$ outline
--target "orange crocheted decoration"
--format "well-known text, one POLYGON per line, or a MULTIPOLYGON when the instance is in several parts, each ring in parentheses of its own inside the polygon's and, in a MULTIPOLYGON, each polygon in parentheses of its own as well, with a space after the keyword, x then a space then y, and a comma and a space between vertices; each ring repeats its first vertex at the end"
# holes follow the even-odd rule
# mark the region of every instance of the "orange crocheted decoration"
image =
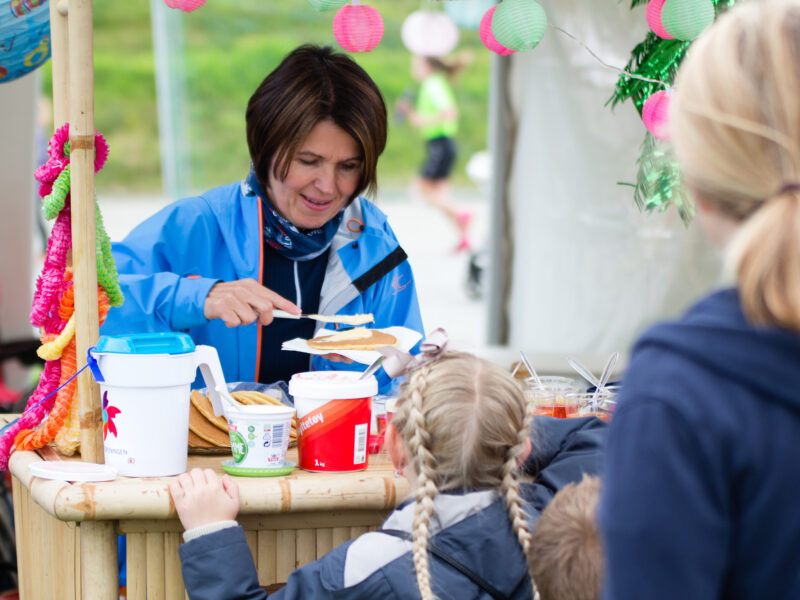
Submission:
MULTIPOLYGON (((69 411, 78 379, 73 379, 70 383, 61 388, 58 392, 53 406, 47 418, 39 429, 31 429, 21 430, 15 438, 15 445, 18 450, 31 450, 45 446, 52 441, 62 426, 69 411)), ((73 336, 61 356, 61 375, 59 385, 63 385, 77 372, 76 342, 73 336)), ((59 317, 66 322, 72 315, 74 311, 74 295, 73 286, 69 286, 64 292, 59 308, 59 317)), ((99 324, 103 323, 110 307, 109 300, 102 288, 98 285, 98 308, 99 324)), ((43 342, 50 341, 42 338, 43 342)))

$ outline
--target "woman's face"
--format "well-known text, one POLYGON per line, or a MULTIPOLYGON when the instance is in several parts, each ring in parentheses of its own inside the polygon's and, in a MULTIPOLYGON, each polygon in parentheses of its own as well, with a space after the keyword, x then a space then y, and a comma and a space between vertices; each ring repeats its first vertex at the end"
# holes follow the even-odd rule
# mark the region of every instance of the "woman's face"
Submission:
POLYGON ((308 136, 300 145, 290 164, 286 178, 282 181, 277 179, 270 167, 267 191, 273 206, 278 213, 298 227, 308 229, 320 228, 336 215, 354 194, 361 177, 363 162, 360 149, 355 139, 330 120, 322 120, 314 126, 308 136))

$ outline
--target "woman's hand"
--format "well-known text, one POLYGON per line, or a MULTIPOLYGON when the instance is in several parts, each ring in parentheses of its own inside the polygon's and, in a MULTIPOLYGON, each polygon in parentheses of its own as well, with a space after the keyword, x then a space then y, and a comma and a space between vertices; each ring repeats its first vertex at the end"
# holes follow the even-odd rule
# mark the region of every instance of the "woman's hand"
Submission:
POLYGON ((294 314, 299 314, 303 312, 293 303, 252 279, 244 279, 230 282, 219 282, 212 287, 205 301, 204 308, 204 316, 209 320, 220 318, 230 328, 242 325, 249 325, 257 320, 260 325, 267 325, 273 321, 272 310, 281 309, 294 314))
POLYGON ((213 470, 194 468, 190 472, 179 475, 177 481, 168 486, 180 520, 186 530, 216 522, 235 519, 239 509, 239 492, 238 487, 226 473, 220 480, 213 470))

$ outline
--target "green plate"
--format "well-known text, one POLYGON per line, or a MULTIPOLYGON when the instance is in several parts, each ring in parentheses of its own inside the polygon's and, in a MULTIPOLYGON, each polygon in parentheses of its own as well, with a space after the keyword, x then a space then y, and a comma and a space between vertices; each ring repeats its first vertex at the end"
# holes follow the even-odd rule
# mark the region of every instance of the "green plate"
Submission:
POLYGON ((279 467, 265 468, 249 468, 238 466, 232 458, 221 462, 223 470, 229 474, 236 476, 253 477, 275 477, 287 475, 295 469, 296 463, 292 461, 284 461, 283 465, 279 467))

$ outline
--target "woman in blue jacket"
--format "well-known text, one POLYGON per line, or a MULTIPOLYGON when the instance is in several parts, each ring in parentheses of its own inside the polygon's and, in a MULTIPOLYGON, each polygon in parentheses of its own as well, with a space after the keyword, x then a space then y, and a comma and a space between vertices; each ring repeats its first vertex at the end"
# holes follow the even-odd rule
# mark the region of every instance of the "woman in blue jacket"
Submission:
MULTIPOLYGON (((531 523, 558 489, 588 473, 596 473, 606 424, 596 418, 568 419, 540 418, 531 429, 526 402, 517 383, 499 367, 468 354, 447 352, 413 370, 400 391, 396 412, 387 431, 386 443, 396 470, 409 479, 414 497, 398 505, 377 532, 367 533, 334 549, 322 558, 293 572, 285 587, 270 597, 277 599, 339 598, 343 600, 371 599, 492 598, 529 599, 533 597, 530 572, 531 523), (533 483, 520 483, 520 469, 537 476, 533 483)), ((243 530, 234 520, 239 507, 238 488, 226 474, 220 482, 213 471, 196 469, 180 476, 170 489, 178 514, 186 530, 180 551, 184 583, 192 600, 264 598, 243 530)))
POLYGON ((600 516, 608 553, 605 598, 612 600, 800 599, 800 270, 800 3, 767 1, 733 7, 694 42, 677 76, 670 126, 685 181, 697 201, 699 221, 711 238, 728 246, 728 260, 737 284, 703 299, 678 322, 654 327, 637 342, 610 430, 600 516))
MULTIPOLYGON (((124 306, 111 310, 102 332, 107 334, 142 331, 188 331, 196 343, 216 346, 228 381, 277 381, 310 368, 307 354, 280 351, 282 342, 295 337, 310 338, 315 334, 315 321, 272 318, 275 307, 294 313, 350 314, 373 313, 376 327, 401 325, 423 332, 411 267, 383 213, 359 193, 376 191, 376 163, 385 146, 387 129, 386 108, 382 95, 367 73, 347 56, 317 46, 302 46, 293 51, 266 77, 250 99, 246 114, 246 131, 252 166, 246 179, 169 205, 133 230, 125 240, 112 246, 125 298, 124 306)), ((311 363, 316 368, 349 368, 316 356, 311 363)))

